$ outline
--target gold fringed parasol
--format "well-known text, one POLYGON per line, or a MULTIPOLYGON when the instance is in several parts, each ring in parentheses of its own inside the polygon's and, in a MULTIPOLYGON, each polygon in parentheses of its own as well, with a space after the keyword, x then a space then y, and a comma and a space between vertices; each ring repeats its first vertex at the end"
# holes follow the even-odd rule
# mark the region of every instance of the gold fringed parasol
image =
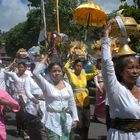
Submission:
POLYGON ((92 2, 87 2, 89 3, 82 4, 75 9, 73 15, 73 17, 74 21, 75 21, 81 25, 86 26, 87 28, 85 32, 85 36, 84 40, 86 41, 87 36, 87 32, 88 26, 93 26, 100 27, 106 24, 107 16, 107 15, 101 7, 97 5, 92 2))
POLYGON ((82 4, 75 9, 74 12, 74 20, 81 25, 88 26, 94 26, 98 27, 102 26, 106 24, 107 16, 107 15, 103 9, 101 7, 97 5, 92 2, 87 2, 89 3, 82 4))

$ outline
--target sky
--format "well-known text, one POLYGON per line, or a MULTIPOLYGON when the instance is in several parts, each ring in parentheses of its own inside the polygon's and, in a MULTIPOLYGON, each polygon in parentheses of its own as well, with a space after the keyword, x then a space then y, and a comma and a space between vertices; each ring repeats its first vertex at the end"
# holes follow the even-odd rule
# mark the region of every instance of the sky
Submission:
MULTIPOLYGON (((0 29, 3 31, 7 31, 9 30, 16 25, 21 22, 26 21, 27 17, 26 18, 27 13, 29 10, 28 5, 27 7, 28 0, 0 0, 0 29)), ((120 0, 94 0, 94 3, 99 5, 100 6, 108 13, 112 12, 113 10, 117 10, 117 8, 118 10, 120 3, 121 5, 120 0)), ((132 0, 127 0, 129 4, 132 4, 132 0)))

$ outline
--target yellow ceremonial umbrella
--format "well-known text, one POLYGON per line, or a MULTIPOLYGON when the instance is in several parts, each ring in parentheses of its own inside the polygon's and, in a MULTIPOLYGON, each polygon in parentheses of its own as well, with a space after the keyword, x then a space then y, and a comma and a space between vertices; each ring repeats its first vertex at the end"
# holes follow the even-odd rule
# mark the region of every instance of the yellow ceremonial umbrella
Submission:
POLYGON ((82 4, 75 9, 73 15, 74 20, 81 25, 89 26, 93 26, 100 27, 106 24, 107 16, 107 15, 103 9, 99 6, 95 4, 92 2, 87 2, 89 3, 82 4))

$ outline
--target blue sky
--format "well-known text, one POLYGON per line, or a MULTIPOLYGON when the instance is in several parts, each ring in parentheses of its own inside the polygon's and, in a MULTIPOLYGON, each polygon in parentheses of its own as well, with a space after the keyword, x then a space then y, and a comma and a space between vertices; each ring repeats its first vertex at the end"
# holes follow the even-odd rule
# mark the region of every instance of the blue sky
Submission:
POLYGON ((28 4, 27 3, 28 0, 22 0, 20 1, 24 4, 28 4))
MULTIPOLYGON (((21 22, 25 21, 27 19, 26 15, 29 10, 28 5, 27 7, 28 0, 0 0, 0 19, 1 17, 0 24, 0 29, 4 31, 8 31, 9 30, 16 25, 21 22)), ((99 5, 108 13, 109 13, 114 10, 118 10, 120 3, 121 5, 120 0, 94 0, 94 3, 99 5)), ((130 3, 128 4, 132 4, 132 0, 126 0, 130 3)))
POLYGON ((7 31, 19 23, 25 21, 26 19, 26 15, 29 10, 26 2, 22 0, 23 1, 19 0, 0 0, 0 19, 1 17, 0 24, 0 29, 4 31, 7 31))

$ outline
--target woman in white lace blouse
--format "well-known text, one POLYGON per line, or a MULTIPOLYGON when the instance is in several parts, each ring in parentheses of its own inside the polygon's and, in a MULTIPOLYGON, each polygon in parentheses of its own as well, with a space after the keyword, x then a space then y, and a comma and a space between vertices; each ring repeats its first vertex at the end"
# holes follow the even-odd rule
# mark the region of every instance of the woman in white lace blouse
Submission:
MULTIPOLYGON (((8 69, 5 71, 4 71, 7 76, 12 78, 15 88, 15 92, 14 94, 16 95, 16 99, 18 100, 20 106, 20 110, 16 113, 16 118, 17 130, 17 134, 23 136, 25 138, 29 138, 29 137, 25 131, 22 124, 24 118, 25 110, 25 106, 27 99, 27 97, 25 93, 24 84, 25 80, 28 76, 29 75, 25 74, 25 72, 27 68, 27 66, 25 62, 19 62, 17 65, 17 69, 16 73, 14 70, 14 72, 12 71, 8 71, 8 69)), ((9 69, 14 63, 15 65, 15 62, 16 58, 11 65, 10 64, 9 69)))
POLYGON ((106 28, 104 37, 102 40, 102 51, 103 79, 104 77, 106 91, 109 103, 110 111, 111 123, 111 127, 108 132, 107 140, 139 140, 140 138, 140 90, 136 85, 137 79, 139 75, 139 68, 140 68, 138 60, 136 59, 134 55, 126 55, 119 58, 118 59, 115 66, 115 70, 114 71, 114 66, 112 60, 111 53, 110 49, 111 41, 109 38, 109 34, 111 29, 110 23, 106 28))
POLYGON ((33 72, 33 74, 35 77, 38 84, 41 88, 45 97, 46 105, 46 117, 44 122, 45 124, 47 136, 48 140, 67 140, 71 139, 69 138, 71 130, 72 127, 76 127, 77 125, 78 118, 76 106, 71 86, 66 82, 63 79, 63 74, 61 65, 57 63, 52 63, 48 65, 48 69, 49 77, 48 79, 45 79, 40 73, 44 66, 44 65, 48 58, 47 59, 47 55, 46 55, 40 64, 37 65, 33 72))

